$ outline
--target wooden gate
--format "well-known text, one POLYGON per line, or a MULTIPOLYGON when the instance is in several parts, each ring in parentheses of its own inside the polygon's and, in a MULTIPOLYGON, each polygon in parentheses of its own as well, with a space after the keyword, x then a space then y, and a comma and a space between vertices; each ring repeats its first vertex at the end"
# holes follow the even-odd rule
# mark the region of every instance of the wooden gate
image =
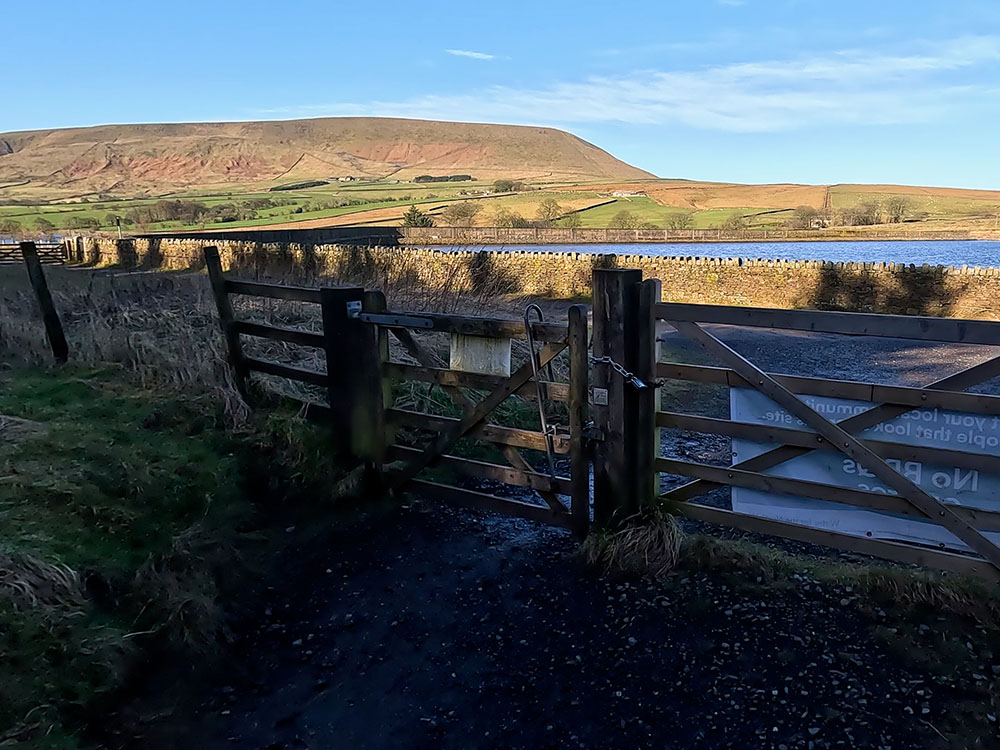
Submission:
POLYGON ((223 276, 217 252, 208 247, 206 257, 232 364, 242 388, 251 372, 297 380, 325 389, 328 403, 308 402, 306 412, 339 425, 340 447, 364 462, 379 489, 416 491, 438 500, 510 514, 587 533, 591 512, 590 465, 593 461, 593 519, 601 527, 615 527, 653 504, 692 519, 1000 581, 1000 547, 987 534, 1000 531, 1000 512, 943 502, 897 467, 911 461, 1000 476, 1000 454, 879 440, 864 432, 918 410, 935 409, 1000 420, 1000 396, 965 392, 1000 375, 1000 356, 918 387, 770 373, 723 342, 711 326, 733 326, 986 346, 1000 345, 1000 323, 939 318, 661 303, 659 281, 643 279, 640 271, 612 269, 594 271, 593 356, 589 355, 587 309, 572 306, 567 324, 531 323, 541 366, 569 350, 566 382, 541 382, 542 400, 567 404, 565 426, 552 432, 493 422, 508 399, 534 400, 537 393, 530 362, 504 374, 472 372, 459 356, 446 364, 426 342, 436 332, 488 343, 526 338, 525 323, 495 318, 387 310, 383 295, 361 289, 315 289, 233 280, 223 276), (694 501, 718 487, 740 488, 915 518, 944 530, 963 545, 966 552, 822 528, 694 501), (670 381, 687 381, 755 392, 788 417, 777 423, 763 424, 660 408, 659 390, 670 381), (725 465, 661 455, 660 428, 678 429, 773 445, 755 456, 725 465), (229 300, 236 293, 320 305, 323 332, 284 328, 236 318, 229 300), (814 481, 791 473, 767 473, 817 451, 838 454, 881 483, 881 490, 814 481), (241 342, 247 335, 322 350, 327 372, 245 356, 241 342), (657 327, 669 326, 717 361, 716 366, 660 361, 657 327), (393 395, 402 382, 424 383, 446 397, 448 409, 411 408, 394 403, 393 395), (868 403, 842 419, 831 418, 807 403, 809 396, 868 403), (569 457, 550 476, 541 457, 549 442, 556 455, 569 457), (688 478, 684 485, 660 492, 662 473, 688 478), (468 446, 494 446, 507 465, 492 456, 469 455, 468 446), (510 496, 509 488, 523 488, 536 497, 510 496), (500 485, 496 492, 484 491, 484 484, 500 485))
MULTIPOLYGON (((632 462, 640 482, 630 507, 649 502, 664 503, 673 512, 702 521, 849 550, 865 554, 1000 580, 1000 547, 983 533, 1000 531, 1000 513, 942 502, 915 480, 896 469, 904 461, 956 467, 960 470, 1000 474, 1000 457, 963 449, 932 447, 858 437, 858 433, 920 409, 938 409, 995 419, 1000 413, 1000 396, 964 392, 1000 375, 1000 357, 994 357, 919 388, 769 373, 722 341, 706 324, 989 346, 1000 345, 1000 323, 908 316, 659 303, 658 289, 635 272, 626 272, 636 318, 623 329, 633 331, 632 358, 623 368, 601 363, 594 382, 614 378, 646 400, 644 404, 624 403, 623 424, 631 425, 640 458, 632 462), (764 517, 692 501, 721 485, 835 503, 841 508, 863 508, 918 518, 943 528, 967 547, 969 554, 944 550, 944 545, 922 545, 846 533, 764 517), (657 389, 672 379, 754 390, 792 419, 764 425, 683 412, 658 410, 657 389), (660 456, 660 426, 775 445, 759 455, 727 466, 660 456), (882 491, 842 486, 765 472, 814 451, 832 451, 880 482, 882 491), (658 361, 656 323, 666 323, 716 361, 720 367, 658 361), (816 410, 801 398, 806 395, 870 403, 838 421, 816 410), (659 495, 660 472, 686 477, 693 481, 659 495), (628 386, 628 376, 634 373, 639 385, 628 386), (650 472, 642 473, 646 461, 652 464, 650 472)), ((595 298, 595 332, 601 326, 595 298)))
MULTIPOLYGON (((68 253, 66 243, 51 243, 33 242, 29 243, 34 247, 38 259, 41 264, 52 265, 65 265, 68 253)), ((21 246, 25 243, 18 243, 4 244, 0 243, 0 265, 7 264, 18 264, 22 262, 23 256, 21 246)))
POLYGON ((326 390, 327 404, 311 401, 305 404, 308 416, 328 420, 341 427, 339 447, 365 463, 370 481, 381 489, 417 491, 434 501, 443 501, 510 514, 587 533, 590 515, 589 466, 585 453, 588 419, 588 325, 585 307, 570 308, 568 324, 532 323, 533 339, 543 344, 537 356, 541 367, 568 350, 567 382, 543 381, 540 387, 543 400, 566 403, 567 424, 548 436, 539 430, 503 425, 494 421, 498 408, 510 399, 536 401, 539 390, 529 361, 509 375, 482 374, 447 365, 420 339, 433 332, 487 340, 526 339, 524 323, 496 318, 387 310, 384 295, 357 288, 318 289, 235 280, 224 276, 216 248, 205 248, 205 256, 234 373, 244 395, 248 376, 254 372, 303 382, 326 390), (323 333, 237 319, 230 299, 232 295, 246 295, 320 305, 323 333), (243 338, 250 336, 323 350, 327 372, 262 359, 244 354, 243 338), (427 384, 444 394, 452 408, 440 413, 395 406, 393 397, 397 384, 410 381, 427 384), (539 498, 507 497, 448 481, 452 476, 501 484, 501 489, 524 488, 539 498), (522 450, 539 457, 550 441, 555 454, 569 457, 569 469, 553 475, 535 467, 547 463, 524 456, 522 450), (508 465, 460 454, 455 445, 464 439, 480 445, 496 446, 508 465), (409 362, 390 357, 389 336, 398 341, 409 362), (449 475, 428 477, 428 471, 449 475))

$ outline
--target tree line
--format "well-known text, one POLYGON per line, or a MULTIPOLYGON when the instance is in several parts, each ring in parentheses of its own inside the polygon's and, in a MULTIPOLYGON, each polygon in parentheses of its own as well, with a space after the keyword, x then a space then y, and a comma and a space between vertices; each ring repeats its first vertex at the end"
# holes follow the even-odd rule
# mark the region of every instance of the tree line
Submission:
MULTIPOLYGON (((891 196, 881 201, 873 199, 833 212, 802 206, 794 210, 783 226, 790 229, 819 229, 831 226, 860 226, 901 223, 909 219, 919 219, 927 215, 914 212, 911 202, 901 196, 891 196)), ((488 216, 485 225, 503 228, 558 227, 575 228, 581 225, 579 211, 568 211, 553 198, 545 198, 538 206, 534 217, 528 218, 507 207, 499 207, 488 216)), ((473 201, 463 201, 450 204, 433 217, 414 206, 403 216, 403 226, 432 226, 436 223, 446 226, 473 226, 483 211, 483 204, 473 201)), ((609 221, 608 229, 659 229, 682 230, 694 228, 694 212, 679 211, 670 213, 661 224, 647 220, 625 208, 617 212, 609 221)), ((749 228, 754 215, 747 215, 737 209, 722 220, 706 228, 728 231, 741 231, 749 228)))

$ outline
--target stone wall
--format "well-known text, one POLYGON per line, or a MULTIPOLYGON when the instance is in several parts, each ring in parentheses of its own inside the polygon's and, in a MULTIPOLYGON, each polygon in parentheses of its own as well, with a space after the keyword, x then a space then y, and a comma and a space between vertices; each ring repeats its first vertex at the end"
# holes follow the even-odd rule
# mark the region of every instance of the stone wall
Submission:
MULTIPOLYGON (((813 308, 947 316, 982 319, 1000 319, 1000 268, 907 266, 901 264, 697 258, 548 252, 458 251, 226 241, 215 241, 225 268, 243 277, 279 277, 290 274, 354 282, 391 291, 406 285, 486 297, 493 294, 519 294, 566 298, 588 295, 591 271, 598 267, 636 268, 663 282, 663 301, 787 308, 813 308)), ((83 242, 81 261, 92 265, 165 270, 197 269, 203 265, 201 254, 205 240, 154 238, 117 240, 87 237, 83 242)))

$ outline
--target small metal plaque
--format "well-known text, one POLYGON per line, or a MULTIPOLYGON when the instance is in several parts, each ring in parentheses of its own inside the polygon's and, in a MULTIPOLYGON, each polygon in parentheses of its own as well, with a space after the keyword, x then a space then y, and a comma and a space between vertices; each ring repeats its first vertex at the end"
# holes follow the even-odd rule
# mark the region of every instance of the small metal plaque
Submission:
POLYGON ((608 405, 608 390, 604 388, 595 388, 593 390, 593 403, 596 405, 608 405))

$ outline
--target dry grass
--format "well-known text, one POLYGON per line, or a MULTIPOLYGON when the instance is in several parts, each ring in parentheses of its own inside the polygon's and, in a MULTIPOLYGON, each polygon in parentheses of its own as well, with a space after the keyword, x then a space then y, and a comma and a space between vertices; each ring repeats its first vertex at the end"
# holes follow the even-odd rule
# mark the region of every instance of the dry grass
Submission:
MULTIPOLYGON (((69 342, 72 362, 99 365, 111 364, 121 367, 144 388, 168 387, 208 396, 221 402, 235 425, 244 421, 248 413, 237 393, 225 357, 214 305, 205 276, 195 274, 173 275, 141 273, 116 275, 110 272, 49 268, 46 275, 69 342)), ((31 290, 13 274, 0 275, 0 363, 9 367, 36 367, 49 365, 51 358, 31 290)))
POLYGON ((664 576, 675 569, 679 561, 682 545, 683 533, 674 517, 658 511, 651 511, 618 530, 592 533, 581 546, 581 554, 586 562, 612 572, 647 574, 657 577, 664 576))
POLYGON ((873 560, 869 562, 845 562, 832 558, 814 558, 795 554, 744 539, 723 539, 703 534, 685 537, 681 550, 681 567, 691 570, 712 571, 761 585, 792 585, 797 576, 851 588, 864 594, 869 600, 902 612, 925 613, 969 619, 991 628, 1000 627, 1000 597, 995 589, 982 580, 873 560))
MULTIPOLYGON (((234 386, 207 277, 203 274, 125 273, 103 270, 49 268, 45 271, 69 341, 72 362, 122 366, 143 388, 168 387, 211 398, 222 403, 233 424, 242 424, 249 413, 234 386)), ((372 254, 361 250, 335 277, 318 277, 303 270, 259 275, 287 283, 326 284, 357 284, 370 289, 382 289, 394 309, 475 314, 489 308, 514 290, 513 281, 495 268, 475 268, 473 283, 458 265, 469 261, 456 258, 456 269, 447 282, 431 290, 419 287, 413 261, 405 254, 372 254)), ((34 299, 19 267, 0 268, 0 363, 9 367, 47 365, 51 359, 34 299)), ((321 330, 320 310, 314 305, 259 298, 233 297, 233 302, 238 318, 314 331, 321 330)), ((322 351, 244 336, 247 354, 322 371, 326 368, 322 351)), ((280 379, 267 379, 271 388, 298 398, 322 398, 319 390, 280 379)))
POLYGON ((165 640, 168 648, 185 653, 210 651, 216 638, 223 637, 228 633, 213 571, 213 564, 236 557, 235 552, 211 536, 200 522, 174 537, 169 552, 149 559, 136 573, 131 588, 136 596, 144 597, 137 622, 143 633, 165 640))
POLYGON ((0 554, 0 602, 16 611, 22 611, 26 609, 47 610, 56 609, 72 613, 83 613, 85 608, 85 597, 79 573, 67 565, 51 563, 30 555, 4 549, 0 554))

